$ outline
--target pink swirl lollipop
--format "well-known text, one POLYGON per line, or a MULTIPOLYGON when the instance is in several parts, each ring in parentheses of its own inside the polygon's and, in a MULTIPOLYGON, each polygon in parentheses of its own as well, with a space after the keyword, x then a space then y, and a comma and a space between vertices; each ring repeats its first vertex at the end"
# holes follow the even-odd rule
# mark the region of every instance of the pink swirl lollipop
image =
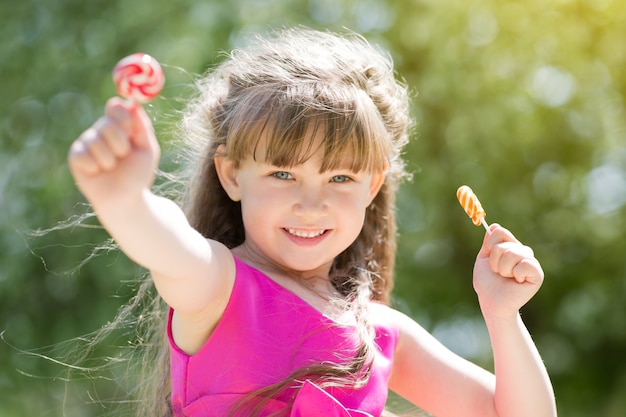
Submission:
POLYGON ((113 70, 113 79, 117 89, 118 94, 123 97, 134 100, 140 103, 145 103, 157 97, 163 88, 165 81, 165 77, 162 69, 157 60, 149 55, 142 53, 135 53, 124 58, 117 63, 113 70))

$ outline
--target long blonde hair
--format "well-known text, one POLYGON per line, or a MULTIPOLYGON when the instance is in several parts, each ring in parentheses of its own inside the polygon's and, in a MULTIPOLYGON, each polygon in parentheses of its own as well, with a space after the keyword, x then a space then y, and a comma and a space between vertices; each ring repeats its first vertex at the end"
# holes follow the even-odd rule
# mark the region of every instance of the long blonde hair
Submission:
MULTIPOLYGON (((269 38, 259 38, 246 48, 233 51, 226 61, 197 82, 198 94, 187 106, 181 121, 179 136, 188 162, 185 170, 188 186, 181 195, 180 201, 192 226, 206 237, 219 241, 232 248, 244 241, 244 227, 239 202, 232 201, 223 190, 216 174, 214 159, 219 145, 225 145, 228 156, 237 163, 246 157, 255 155, 261 137, 268 138, 266 153, 269 162, 278 166, 293 166, 306 160, 314 152, 310 132, 322 133, 324 156, 322 170, 336 168, 347 151, 351 156, 352 170, 386 171, 385 182, 367 211, 363 228, 355 242, 336 258, 331 269, 331 281, 359 316, 362 346, 354 362, 346 366, 334 365, 296 371, 291 378, 255 393, 270 398, 297 380, 313 376, 323 384, 358 386, 366 381, 373 356, 373 333, 367 319, 367 305, 371 299, 387 303, 392 286, 396 246, 395 195, 400 181, 406 174, 401 152, 407 142, 410 123, 407 88, 395 78, 392 61, 357 34, 340 35, 301 28, 278 31, 269 38)), ((171 415, 169 404, 169 367, 167 342, 164 338, 165 306, 154 303, 152 341, 146 340, 146 371, 142 389, 150 398, 140 398, 139 416, 163 417, 171 415)), ((151 284, 148 279, 142 292, 151 284)), ((255 407, 243 406, 249 411, 255 407)))

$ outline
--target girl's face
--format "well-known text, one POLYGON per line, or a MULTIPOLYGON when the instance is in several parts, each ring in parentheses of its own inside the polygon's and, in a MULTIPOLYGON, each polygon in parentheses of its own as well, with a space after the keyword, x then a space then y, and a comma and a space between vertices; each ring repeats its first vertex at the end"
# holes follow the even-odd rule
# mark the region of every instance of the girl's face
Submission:
POLYGON ((243 245, 248 253, 259 255, 266 261, 283 269, 302 273, 327 274, 335 257, 344 250, 356 239, 362 228, 366 210, 379 190, 384 180, 384 173, 353 172, 348 169, 335 169, 320 173, 323 153, 320 149, 304 163, 289 168, 274 166, 266 162, 263 152, 257 152, 256 158, 250 157, 242 161, 237 169, 226 157, 216 157, 216 165, 223 185, 230 197, 236 201, 240 200, 245 231, 245 241, 243 245))

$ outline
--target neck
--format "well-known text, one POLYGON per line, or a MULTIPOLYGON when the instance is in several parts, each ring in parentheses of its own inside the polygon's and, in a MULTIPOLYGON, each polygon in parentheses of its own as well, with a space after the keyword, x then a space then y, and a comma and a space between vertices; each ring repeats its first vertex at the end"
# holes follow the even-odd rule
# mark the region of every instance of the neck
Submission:
POLYGON ((248 247, 245 243, 240 246, 233 249, 232 252, 237 258, 262 272, 275 282, 294 293, 317 308, 323 311, 327 310, 328 306, 342 304, 345 299, 340 293, 332 284, 329 275, 330 269, 330 265, 323 265, 314 270, 308 271, 296 271, 284 268, 280 264, 273 262, 266 257, 248 247))

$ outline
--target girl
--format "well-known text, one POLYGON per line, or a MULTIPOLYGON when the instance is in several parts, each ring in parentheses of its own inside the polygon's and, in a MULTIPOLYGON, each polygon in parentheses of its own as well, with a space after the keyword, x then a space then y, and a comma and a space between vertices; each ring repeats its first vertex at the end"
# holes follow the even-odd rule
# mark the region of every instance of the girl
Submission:
POLYGON ((127 255, 149 271, 160 296, 169 306, 167 334, 166 378, 144 414, 154 416, 381 416, 388 388, 437 417, 555 417, 554 395, 546 372, 518 311, 536 292, 544 279, 542 270, 532 251, 505 229, 493 224, 478 254, 474 272, 474 285, 492 342, 495 364, 495 376, 450 352, 410 318, 386 306, 392 285, 395 244, 394 195, 405 168, 399 154, 408 137, 408 102, 406 89, 394 79, 392 63, 361 38, 299 29, 282 31, 243 50, 234 51, 228 60, 198 83, 200 93, 184 113, 181 136, 187 141, 194 161, 192 175, 182 207, 150 192, 160 153, 149 119, 139 105, 115 98, 107 103, 105 115, 75 141, 69 153, 69 165, 78 187, 92 205, 103 225, 127 255))

